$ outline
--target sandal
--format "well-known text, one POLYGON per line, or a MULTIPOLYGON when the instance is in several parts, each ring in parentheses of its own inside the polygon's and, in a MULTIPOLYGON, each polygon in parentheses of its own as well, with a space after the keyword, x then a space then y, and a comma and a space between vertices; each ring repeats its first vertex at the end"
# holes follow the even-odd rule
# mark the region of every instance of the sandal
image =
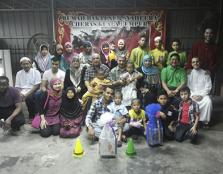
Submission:
POLYGON ((122 135, 122 141, 126 143, 127 141, 127 137, 124 135, 122 135))

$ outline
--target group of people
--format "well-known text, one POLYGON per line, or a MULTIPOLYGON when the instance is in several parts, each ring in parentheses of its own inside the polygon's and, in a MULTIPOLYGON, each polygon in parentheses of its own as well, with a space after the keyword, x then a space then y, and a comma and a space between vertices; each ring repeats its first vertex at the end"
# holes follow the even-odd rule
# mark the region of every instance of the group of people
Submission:
POLYGON ((70 42, 65 43, 64 48, 61 44, 57 44, 53 56, 49 52, 49 46, 45 44, 41 45, 38 55, 33 59, 26 57, 21 57, 20 62, 22 69, 16 74, 15 87, 10 87, 6 76, 0 76, 0 125, 5 129, 19 130, 19 127, 26 122, 22 113, 22 102, 26 103, 29 114, 30 122, 38 112, 40 116, 40 134, 43 138, 52 135, 59 135, 62 137, 75 137, 79 136, 83 125, 86 125, 87 131, 90 139, 97 140, 103 127, 104 119, 109 119, 103 115, 110 113, 114 116, 109 120, 117 133, 118 141, 118 147, 130 136, 136 137, 140 135, 145 136, 146 126, 150 125, 155 128, 159 127, 166 139, 175 139, 182 142, 185 136, 190 134, 194 143, 197 136, 199 121, 205 128, 209 125, 212 109, 212 103, 210 97, 210 92, 212 88, 212 78, 217 67, 218 63, 218 51, 217 47, 213 42, 213 29, 207 28, 204 33, 204 40, 200 41, 193 46, 191 53, 187 56, 185 51, 181 50, 181 43, 179 39, 174 39, 171 44, 172 50, 168 53, 163 47, 162 38, 159 36, 154 39, 155 49, 151 50, 147 47, 147 38, 144 34, 139 37, 138 46, 129 52, 125 46, 125 39, 118 40, 117 46, 113 43, 103 43, 100 51, 93 51, 92 45, 89 41, 85 41, 81 52, 76 52, 70 42), (147 107, 155 103, 159 104, 158 111, 152 119, 150 113, 152 107, 147 107), (155 120, 154 124, 150 124, 155 120))

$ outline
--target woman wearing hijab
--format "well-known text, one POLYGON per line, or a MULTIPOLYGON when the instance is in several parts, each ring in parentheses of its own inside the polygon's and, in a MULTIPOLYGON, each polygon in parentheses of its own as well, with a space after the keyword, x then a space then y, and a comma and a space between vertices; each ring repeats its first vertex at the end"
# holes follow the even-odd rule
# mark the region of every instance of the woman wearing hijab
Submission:
POLYGON ((59 69, 63 70, 65 73, 66 71, 69 67, 69 66, 66 62, 63 55, 63 46, 62 45, 58 43, 56 46, 55 52, 54 55, 56 58, 57 56, 60 61, 60 64, 59 69))
POLYGON ((40 127, 40 135, 43 137, 48 137, 52 135, 59 135, 60 130, 60 126, 59 111, 61 106, 62 96, 62 82, 61 80, 56 78, 51 80, 50 83, 51 89, 46 92, 41 93, 41 98, 40 102, 38 106, 39 107, 38 110, 41 118, 40 127))
POLYGON ((65 91, 68 87, 73 87, 76 91, 78 98, 81 99, 83 94, 87 91, 87 90, 84 83, 84 76, 86 68, 84 65, 80 64, 80 61, 78 55, 74 56, 71 64, 69 69, 66 71, 64 83, 64 87, 65 91))
POLYGON ((60 137, 67 138, 74 138, 80 135, 81 129, 81 125, 83 117, 82 116, 82 107, 77 96, 74 88, 72 87, 68 87, 62 96, 62 104, 60 110, 61 127, 60 130, 60 137))
POLYGON ((42 75, 46 70, 50 69, 51 65, 51 56, 49 52, 49 46, 46 44, 42 44, 40 47, 40 49, 36 57, 35 57, 33 66, 38 70, 39 70, 42 75))
POLYGON ((160 87, 160 74, 159 69, 155 66, 152 65, 153 59, 154 58, 150 55, 145 55, 143 58, 142 66, 137 69, 139 72, 143 74, 143 76, 142 78, 138 80, 137 84, 138 94, 138 98, 140 98, 143 103, 143 105, 145 108, 148 104, 156 102, 156 98, 157 92, 160 87))
POLYGON ((73 51, 72 45, 71 42, 66 42, 64 46, 65 47, 65 51, 63 55, 65 61, 68 66, 69 67, 72 62, 73 58, 75 54, 73 51))

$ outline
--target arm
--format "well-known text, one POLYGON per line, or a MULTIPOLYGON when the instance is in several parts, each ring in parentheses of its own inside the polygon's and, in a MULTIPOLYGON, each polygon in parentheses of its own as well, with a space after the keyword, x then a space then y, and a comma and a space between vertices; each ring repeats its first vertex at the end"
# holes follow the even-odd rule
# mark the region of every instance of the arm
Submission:
POLYGON ((7 129, 11 127, 11 122, 22 110, 22 103, 20 102, 18 103, 16 103, 15 106, 16 107, 12 114, 6 119, 5 124, 5 128, 3 129, 7 129))

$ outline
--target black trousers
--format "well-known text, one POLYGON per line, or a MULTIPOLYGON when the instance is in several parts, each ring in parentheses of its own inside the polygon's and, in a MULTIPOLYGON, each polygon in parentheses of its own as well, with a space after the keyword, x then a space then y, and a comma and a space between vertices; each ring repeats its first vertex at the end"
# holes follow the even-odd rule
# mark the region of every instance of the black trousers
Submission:
POLYGON ((144 131, 145 131, 144 127, 137 128, 132 126, 130 126, 129 130, 125 131, 127 132, 122 133, 128 137, 133 136, 131 135, 144 136, 144 131))
POLYGON ((53 125, 47 125, 46 128, 42 129, 40 129, 40 134, 41 136, 46 138, 52 135, 57 136, 55 135, 59 135, 60 131, 60 124, 57 124, 53 125))
POLYGON ((35 94, 32 94, 28 96, 27 97, 25 101, 28 109, 29 115, 29 119, 30 119, 34 118, 36 111, 36 105, 35 98, 35 94))
POLYGON ((193 125, 187 124, 185 124, 179 123, 176 128, 176 132, 175 139, 176 141, 181 142, 185 140, 187 138, 191 139, 191 143, 195 143, 197 138, 197 134, 193 135, 192 133, 191 135, 190 129, 191 129, 193 125))

